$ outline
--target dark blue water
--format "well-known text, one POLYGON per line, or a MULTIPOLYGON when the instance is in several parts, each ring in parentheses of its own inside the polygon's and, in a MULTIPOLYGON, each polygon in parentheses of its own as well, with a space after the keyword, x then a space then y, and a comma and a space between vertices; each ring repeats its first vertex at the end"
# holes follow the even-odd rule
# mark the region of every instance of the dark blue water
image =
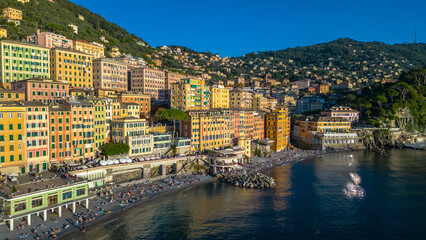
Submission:
POLYGON ((389 150, 389 158, 383 158, 368 152, 337 153, 303 161, 290 166, 282 166, 266 173, 274 177, 277 185, 275 188, 260 190, 238 188, 221 183, 214 183, 197 186, 187 190, 162 196, 123 213, 117 218, 89 227, 85 239, 262 239, 426 239, 426 152, 407 150, 389 150), (366 197, 351 199, 344 195, 343 189, 350 180, 349 172, 358 173, 362 179, 361 185, 366 191, 366 197))

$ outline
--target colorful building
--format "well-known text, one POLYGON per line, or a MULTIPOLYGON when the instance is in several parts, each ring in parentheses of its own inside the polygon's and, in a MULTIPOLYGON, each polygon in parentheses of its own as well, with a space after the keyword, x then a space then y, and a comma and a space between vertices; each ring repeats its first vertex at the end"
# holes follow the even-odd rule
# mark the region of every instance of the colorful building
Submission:
POLYGON ((152 134, 148 134, 149 130, 148 124, 145 119, 140 119, 129 117, 115 120, 111 121, 112 137, 112 141, 122 143, 128 144, 130 148, 129 153, 130 157, 153 154, 154 143, 152 134))
POLYGON ((68 96, 69 87, 68 83, 58 81, 54 81, 47 79, 43 80, 39 79, 26 79, 28 80, 23 80, 16 82, 11 82, 11 89, 25 93, 25 101, 39 101, 46 104, 53 102, 57 102, 64 99, 68 96))
POLYGON ((25 112, 26 114, 25 108, 20 102, 6 101, 0 101, 0 176, 11 173, 26 173, 27 169, 26 160, 26 142, 25 144, 26 126, 25 121, 26 117, 25 112))
POLYGON ((233 125, 233 111, 228 109, 220 110, 213 109, 209 110, 195 110, 187 112, 189 119, 180 122, 180 132, 181 136, 191 138, 191 152, 202 151, 206 149, 211 149, 228 146, 232 146, 231 131, 231 125, 233 125))
POLYGON ((230 91, 229 96, 230 94, 230 107, 232 108, 245 109, 253 109, 253 100, 252 93, 246 91, 240 88, 234 88, 234 89, 230 91))
POLYGON ((67 101, 64 103, 71 108, 72 120, 71 118, 72 129, 71 133, 72 147, 72 161, 78 161, 90 160, 95 157, 94 134, 94 108, 92 104, 86 100, 82 99, 75 99, 75 98, 67 101))
POLYGON ((105 58, 100 58, 93 60, 93 67, 94 87, 96 88, 113 89, 119 91, 127 91, 128 85, 127 87, 128 82, 127 77, 127 65, 121 62, 120 62, 105 58))
POLYGON ((121 109, 126 111, 126 115, 122 117, 127 117, 140 118, 140 107, 138 103, 121 103, 120 109, 121 107, 121 109))
POLYGON ((70 49, 62 48, 55 48, 51 50, 51 75, 53 80, 60 81, 64 81, 69 83, 70 87, 75 88, 93 88, 93 66, 92 64, 93 56, 82 52, 70 49))
POLYGON ((4 89, 0 88, 0 101, 25 101, 25 93, 20 91, 16 91, 8 89, 4 89))
POLYGON ((265 131, 265 123, 264 119, 265 117, 265 113, 263 112, 254 112, 253 115, 253 122, 254 122, 252 139, 255 140, 257 140, 264 139, 265 131))
POLYGON ((49 167, 50 154, 49 152, 50 148, 49 133, 49 107, 41 102, 35 101, 26 101, 22 103, 25 108, 26 112, 26 152, 27 164, 29 171, 34 171, 38 172, 47 170, 49 167))
POLYGON ((10 23, 11 22, 15 23, 15 25, 20 25, 20 21, 22 20, 22 11, 14 8, 9 7, 3 9, 3 17, 6 21, 6 22, 10 23))
POLYGON ((290 138, 290 119, 287 108, 281 108, 275 110, 271 113, 266 114, 266 126, 265 131, 266 137, 274 141, 272 146, 272 150, 278 152, 284 150, 288 146, 290 138))
POLYGON ((187 78, 187 76, 183 74, 180 74, 175 72, 165 71, 165 77, 166 95, 166 99, 169 100, 171 99, 171 86, 176 83, 178 83, 183 79, 187 78))
POLYGON ((100 153, 103 146, 105 145, 106 141, 106 107, 107 103, 106 100, 102 99, 93 98, 89 98, 88 101, 93 104, 94 110, 94 144, 95 150, 99 153, 100 153))
POLYGON ((317 95, 318 94, 328 94, 330 85, 328 84, 320 84, 315 87, 317 95))
POLYGON ((161 70, 154 69, 148 68, 135 68, 130 70, 130 76, 131 88, 132 92, 136 92, 144 94, 150 95, 152 99, 157 101, 166 100, 166 91, 165 72, 161 70))
POLYGON ((229 108, 229 89, 224 87, 223 85, 213 85, 211 88, 211 101, 210 106, 212 109, 217 108, 229 108))
POLYGON ((122 104, 125 103, 136 103, 139 105, 140 115, 140 116, 144 116, 147 118, 151 117, 150 116, 151 108, 151 99, 149 95, 142 94, 138 93, 134 93, 123 92, 118 95, 119 102, 122 104))
POLYGON ((265 97, 261 94, 253 94, 253 110, 258 111, 266 111, 267 109, 267 98, 265 97))
POLYGON ((185 111, 194 110, 205 110, 210 109, 210 88, 206 85, 204 80, 200 79, 186 78, 188 79, 184 79, 179 83, 173 84, 171 90, 171 107, 185 111))
POLYGON ((50 79, 50 49, 32 44, 29 44, 16 41, 6 40, 2 40, 0 43, 0 54, 2 62, 0 70, 0 84, 8 83, 33 78, 50 79))
POLYGON ((72 147, 71 143, 72 135, 72 122, 71 124, 72 117, 71 110, 69 105, 60 104, 56 103, 49 106, 50 113, 49 114, 49 121, 50 123, 49 134, 51 142, 50 143, 50 163, 65 163, 72 162, 72 147))
POLYGON ((321 115, 327 117, 341 117, 346 119, 353 123, 355 123, 359 122, 360 112, 353 109, 349 107, 337 106, 333 107, 321 112, 321 115))
POLYGON ((78 51, 83 52, 87 54, 89 54, 95 58, 101 58, 105 57, 104 49, 104 45, 96 42, 88 42, 84 40, 75 40, 73 43, 73 48, 78 51))
POLYGON ((0 38, 7 38, 7 29, 3 28, 0 28, 0 38))
POLYGON ((39 45, 44 47, 51 48, 61 47, 62 48, 68 48, 72 49, 73 47, 73 41, 66 38, 65 36, 57 34, 50 32, 41 32, 38 28, 35 33, 33 35, 27 36, 27 42, 30 43, 39 45))

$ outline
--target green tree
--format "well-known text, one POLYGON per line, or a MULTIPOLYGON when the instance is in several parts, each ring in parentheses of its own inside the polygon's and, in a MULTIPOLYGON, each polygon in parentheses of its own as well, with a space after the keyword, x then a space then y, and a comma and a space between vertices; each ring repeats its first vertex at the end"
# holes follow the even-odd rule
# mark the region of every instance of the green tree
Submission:
POLYGON ((387 102, 387 98, 383 95, 377 95, 374 99, 374 101, 378 104, 381 109, 382 109, 382 104, 387 102))
POLYGON ((394 101, 394 97, 395 97, 399 95, 399 92, 394 89, 390 88, 388 88, 386 94, 390 97, 391 101, 391 103, 392 105, 394 101))
POLYGON ((102 148, 102 151, 105 156, 110 156, 124 154, 129 153, 130 148, 128 144, 115 142, 105 144, 102 148))
POLYGON ((165 119, 171 121, 173 121, 173 127, 172 144, 174 141, 176 126, 176 121, 188 120, 188 116, 184 111, 177 109, 164 109, 159 112, 159 115, 161 119, 165 119))

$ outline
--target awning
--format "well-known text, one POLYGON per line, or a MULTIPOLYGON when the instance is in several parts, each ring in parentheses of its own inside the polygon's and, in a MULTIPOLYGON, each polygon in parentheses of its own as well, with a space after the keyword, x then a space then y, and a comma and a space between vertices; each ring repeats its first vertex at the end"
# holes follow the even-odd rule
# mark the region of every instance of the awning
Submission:
POLYGON ((1 173, 0 175, 4 175, 8 175, 12 173, 16 173, 19 174, 20 172, 20 167, 18 166, 11 166, 7 167, 1 167, 0 169, 0 173, 1 173))

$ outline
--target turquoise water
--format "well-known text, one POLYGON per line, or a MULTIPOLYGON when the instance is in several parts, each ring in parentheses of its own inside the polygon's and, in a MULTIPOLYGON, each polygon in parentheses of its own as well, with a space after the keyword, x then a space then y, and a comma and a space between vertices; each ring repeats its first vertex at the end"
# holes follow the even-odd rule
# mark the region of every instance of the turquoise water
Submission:
POLYGON ((123 213, 118 217, 89 227, 85 239, 270 239, 426 239, 425 227, 426 223, 426 152, 410 150, 389 150, 387 159, 368 152, 335 153, 299 162, 291 166, 282 166, 266 173, 274 177, 277 185, 275 188, 260 190, 238 188, 221 183, 213 183, 201 185, 176 193, 167 194, 123 213), (359 174, 362 180, 361 185, 366 191, 365 198, 349 198, 342 192, 347 183, 351 181, 350 172, 359 174))

